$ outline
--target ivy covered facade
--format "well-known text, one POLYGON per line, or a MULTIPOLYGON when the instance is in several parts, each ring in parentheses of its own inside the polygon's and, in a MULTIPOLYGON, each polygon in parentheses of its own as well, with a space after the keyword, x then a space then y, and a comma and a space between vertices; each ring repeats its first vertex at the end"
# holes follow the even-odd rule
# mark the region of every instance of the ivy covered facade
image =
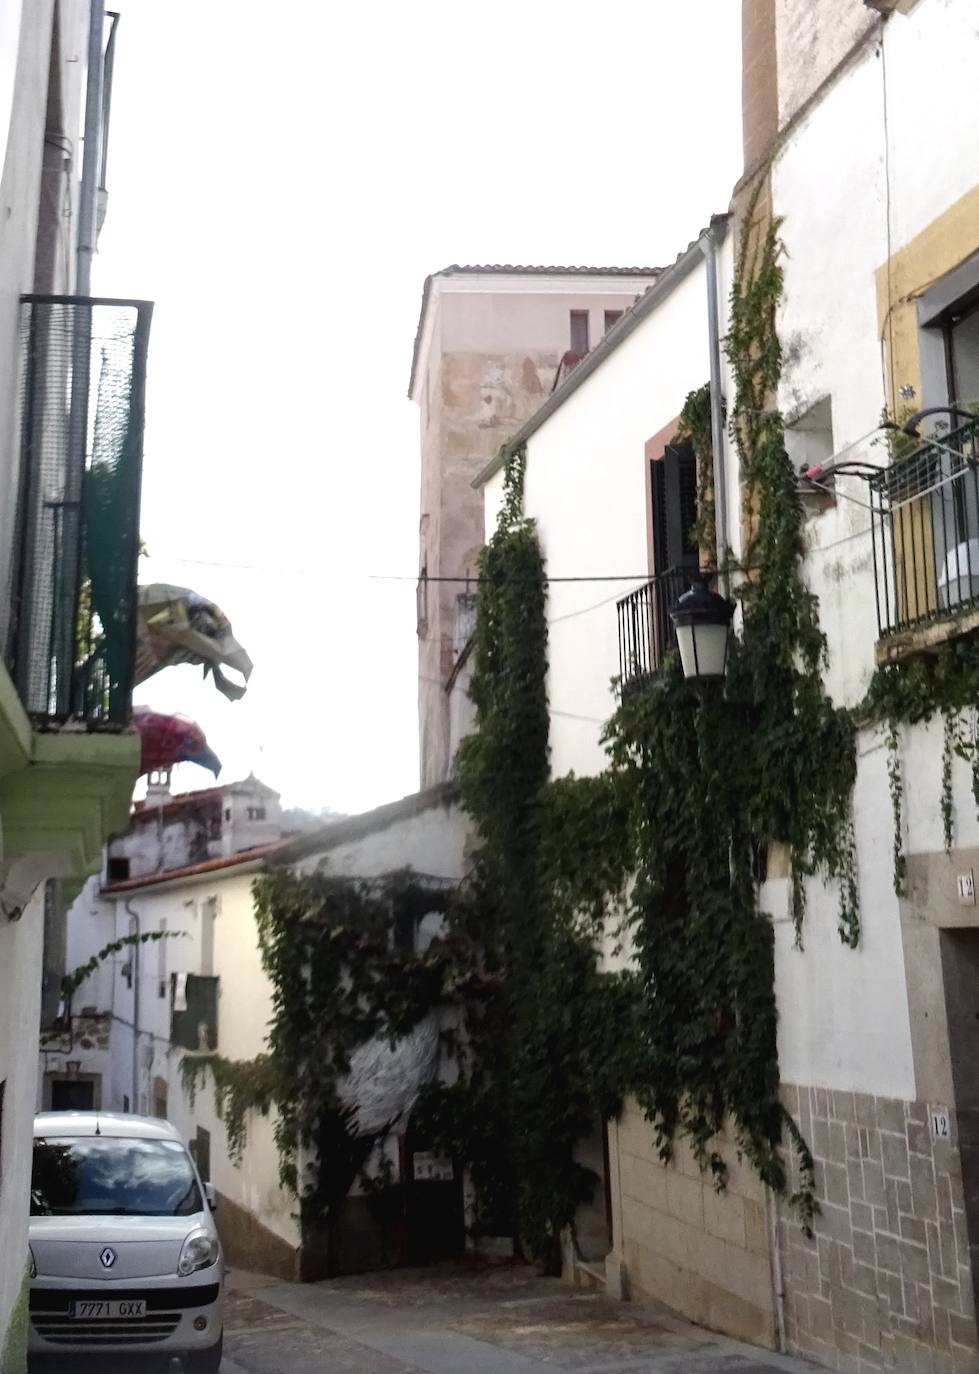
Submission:
MULTIPOLYGON (((622 1063, 623 1108, 606 1126, 610 1239, 603 1267, 609 1288, 650 1294, 709 1324, 844 1368, 974 1368, 976 1197, 975 995, 979 932, 972 896, 977 839, 975 585, 971 579, 975 435, 969 416, 979 391, 966 362, 975 187, 946 171, 924 191, 908 174, 915 135, 846 121, 845 110, 880 108, 882 78, 940 39, 939 7, 922 0, 885 16, 820 5, 821 22, 840 24, 842 71, 797 61, 789 40, 805 6, 754 7, 753 43, 769 42, 774 114, 746 107, 746 171, 718 257, 724 452, 713 451, 704 251, 682 255, 611 336, 605 357, 573 376, 483 473, 488 535, 506 525, 507 480, 516 462, 545 574, 550 780, 539 801, 540 849, 582 856, 590 828, 629 873, 608 872, 598 965, 632 976, 638 1058, 622 1063), (694 450, 696 559, 739 605, 725 693, 692 693, 680 680, 668 639, 672 570, 689 574, 689 473, 681 448, 694 450), (844 125, 851 164, 837 193, 815 193, 814 168, 835 177, 844 125), (895 431, 920 407, 956 407, 921 424, 917 438, 895 431), (548 789, 563 797, 557 842, 548 826, 548 789), (588 821, 571 798, 588 778, 588 821), (620 582, 565 581, 590 574, 620 582)), ((555 890, 591 914, 554 869, 555 890)), ((595 1268, 580 1244, 565 1266, 595 1268)))

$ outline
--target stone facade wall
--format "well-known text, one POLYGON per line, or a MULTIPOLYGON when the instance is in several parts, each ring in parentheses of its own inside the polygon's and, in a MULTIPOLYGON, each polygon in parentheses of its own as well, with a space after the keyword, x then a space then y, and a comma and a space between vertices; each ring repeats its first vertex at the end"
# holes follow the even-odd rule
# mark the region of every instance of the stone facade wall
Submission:
POLYGON ((974 1374, 979 1366, 970 1252, 954 1115, 948 1141, 932 1137, 929 1104, 783 1084, 783 1098, 811 1144, 816 1161, 820 1209, 813 1240, 807 1242, 796 1219, 783 1208, 779 1223, 779 1243, 785 1301, 785 1337, 788 1350, 815 1358, 829 1367, 858 1374, 890 1368, 925 1374, 974 1374))
POLYGON ((628 1290, 634 1295, 655 1298, 703 1326, 772 1348, 776 1339, 769 1234, 764 1186, 746 1163, 738 1163, 734 1147, 724 1149, 731 1166, 728 1190, 717 1194, 709 1177, 702 1174, 685 1141, 678 1137, 674 1164, 664 1166, 658 1157, 652 1128, 634 1103, 628 1103, 610 1138, 610 1166, 616 1261, 623 1266, 628 1290))

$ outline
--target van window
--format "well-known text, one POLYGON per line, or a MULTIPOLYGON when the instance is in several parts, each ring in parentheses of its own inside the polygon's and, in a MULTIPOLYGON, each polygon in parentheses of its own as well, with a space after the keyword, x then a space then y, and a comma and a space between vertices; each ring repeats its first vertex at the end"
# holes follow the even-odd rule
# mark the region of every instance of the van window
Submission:
POLYGON ((35 1140, 31 1196, 31 1214, 37 1216, 62 1215, 105 1215, 176 1216, 193 1215, 203 1210, 203 1204, 187 1151, 180 1142, 172 1140, 94 1136, 66 1138, 39 1138, 35 1140))

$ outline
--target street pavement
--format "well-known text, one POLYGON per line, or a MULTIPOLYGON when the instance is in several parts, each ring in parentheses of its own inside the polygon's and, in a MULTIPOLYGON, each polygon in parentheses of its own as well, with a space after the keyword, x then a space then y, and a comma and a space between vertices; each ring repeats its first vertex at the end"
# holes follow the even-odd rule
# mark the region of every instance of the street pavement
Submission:
POLYGON ((686 1323, 659 1306, 618 1302, 538 1276, 522 1266, 471 1264, 345 1278, 315 1285, 296 1285, 238 1271, 230 1277, 222 1374, 552 1374, 563 1370, 579 1374, 780 1374, 813 1374, 814 1365, 722 1339, 686 1323))

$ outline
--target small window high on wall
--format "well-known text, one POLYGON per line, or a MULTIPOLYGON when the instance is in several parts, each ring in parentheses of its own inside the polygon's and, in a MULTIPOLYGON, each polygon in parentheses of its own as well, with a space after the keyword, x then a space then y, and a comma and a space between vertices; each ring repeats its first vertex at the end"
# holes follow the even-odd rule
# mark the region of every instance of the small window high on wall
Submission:
POLYGON ((585 310, 571 310, 570 315, 570 350, 582 356, 589 352, 589 313, 585 310))

